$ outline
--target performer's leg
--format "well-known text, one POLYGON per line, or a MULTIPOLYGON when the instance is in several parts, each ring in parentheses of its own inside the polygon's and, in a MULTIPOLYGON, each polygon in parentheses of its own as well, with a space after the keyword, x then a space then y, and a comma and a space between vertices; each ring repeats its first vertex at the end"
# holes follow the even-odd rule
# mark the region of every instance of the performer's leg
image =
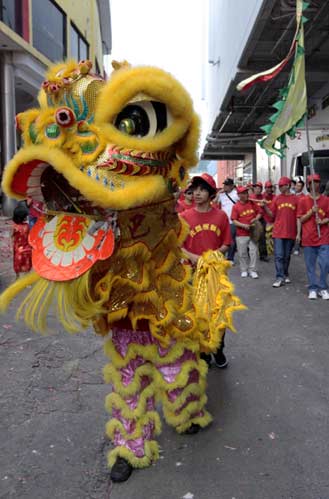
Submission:
POLYGON ((153 342, 149 332, 133 331, 129 329, 121 330, 114 328, 111 340, 106 343, 105 350, 111 361, 104 369, 105 380, 112 383, 113 390, 106 400, 106 407, 112 414, 112 418, 107 424, 106 429, 107 435, 113 440, 114 448, 109 454, 109 465, 113 466, 118 457, 124 458, 132 467, 139 468, 146 467, 158 458, 158 444, 154 439, 155 435, 160 433, 161 427, 160 419, 155 409, 155 383, 153 378, 154 368, 150 362, 145 359, 142 351, 153 342))
MULTIPOLYGON (((162 392, 163 410, 166 421, 180 433, 189 429, 192 425, 200 427, 204 427, 208 425, 212 419, 209 413, 205 409, 205 405, 207 401, 207 397, 205 393, 207 368, 206 363, 200 359, 198 352, 194 352, 187 347, 185 349, 177 359, 167 364, 162 363, 157 365, 158 371, 157 379, 162 388, 162 392)), ((177 348, 177 343, 170 348, 174 349, 177 348)))

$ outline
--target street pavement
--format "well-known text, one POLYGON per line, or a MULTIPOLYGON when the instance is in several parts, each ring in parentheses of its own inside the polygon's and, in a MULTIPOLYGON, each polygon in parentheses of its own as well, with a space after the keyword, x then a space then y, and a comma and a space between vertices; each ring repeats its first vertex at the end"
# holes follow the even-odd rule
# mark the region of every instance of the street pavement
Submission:
MULTIPOLYGON (((226 351, 230 364, 226 370, 210 369, 208 376, 208 406, 214 418, 212 425, 194 436, 178 435, 164 423, 159 440, 161 451, 159 462, 147 469, 134 471, 128 482, 114 485, 109 482, 106 458, 110 445, 103 432, 107 417, 103 401, 110 388, 102 380, 102 367, 107 363, 102 350, 103 340, 90 331, 72 336, 63 332, 52 316, 49 321, 54 333, 48 336, 39 336, 14 322, 15 305, 0 320, 0 499, 240 499, 329 499, 328 447, 329 301, 308 301, 303 258, 293 256, 291 266, 292 284, 280 289, 272 289, 274 261, 260 264, 259 280, 241 279, 237 266, 230 271, 237 292, 249 309, 234 316, 238 334, 227 333, 226 351)), ((5 250, 4 224, 2 220, 0 239, 1 289, 14 279, 11 267, 10 249, 5 250)))

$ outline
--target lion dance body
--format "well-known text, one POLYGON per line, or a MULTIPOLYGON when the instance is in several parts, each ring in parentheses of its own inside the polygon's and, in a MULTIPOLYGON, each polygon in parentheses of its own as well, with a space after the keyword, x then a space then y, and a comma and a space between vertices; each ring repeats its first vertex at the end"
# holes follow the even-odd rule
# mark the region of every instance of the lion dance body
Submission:
POLYGON ((205 297, 205 271, 200 267, 196 304, 192 304, 191 272, 189 266, 184 265, 180 247, 188 232, 175 212, 174 190, 186 183, 189 167, 195 165, 199 128, 190 97, 179 83, 168 73, 153 67, 131 67, 128 63, 116 64, 108 83, 92 73, 90 61, 73 61, 51 66, 39 94, 39 107, 17 115, 17 126, 22 133, 24 145, 6 167, 3 182, 5 194, 18 199, 31 198, 45 203, 46 209, 30 233, 30 243, 33 249, 33 271, 10 286, 0 298, 3 311, 17 295, 29 287, 17 311, 31 329, 47 331, 47 315, 52 308, 64 328, 71 333, 93 324, 96 333, 106 336, 105 351, 111 362, 104 369, 105 380, 113 386, 105 406, 113 414, 105 429, 115 445, 109 454, 109 466, 121 456, 133 467, 145 467, 158 458, 158 445, 155 438, 162 426, 154 404, 161 399, 165 420, 179 432, 187 431, 193 424, 205 427, 212 420, 205 407, 206 363, 200 359, 199 352, 216 350, 224 327, 231 326, 231 313, 241 306, 226 275, 227 263, 217 255, 215 264, 220 271, 220 289, 215 298, 216 306, 211 311, 205 297))

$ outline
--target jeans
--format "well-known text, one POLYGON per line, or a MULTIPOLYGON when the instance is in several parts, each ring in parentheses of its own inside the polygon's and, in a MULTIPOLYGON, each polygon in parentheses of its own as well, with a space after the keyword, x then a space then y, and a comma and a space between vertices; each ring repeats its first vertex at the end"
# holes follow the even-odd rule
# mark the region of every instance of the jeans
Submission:
POLYGON ((327 289, 327 278, 329 270, 329 245, 323 245, 319 246, 308 246, 304 247, 304 257, 305 263, 309 286, 308 285, 309 291, 318 291, 327 289), (317 262, 320 270, 320 275, 318 276, 316 272, 316 266, 317 262))
POLYGON ((295 241, 294 239, 288 239, 274 238, 274 253, 275 259, 276 279, 283 279, 289 275, 289 266, 291 253, 294 245, 295 241))
POLYGON ((227 260, 232 261, 234 261, 234 256, 236 252, 237 248, 236 243, 236 227, 234 223, 231 223, 230 226, 232 241, 232 243, 229 248, 227 254, 227 260))

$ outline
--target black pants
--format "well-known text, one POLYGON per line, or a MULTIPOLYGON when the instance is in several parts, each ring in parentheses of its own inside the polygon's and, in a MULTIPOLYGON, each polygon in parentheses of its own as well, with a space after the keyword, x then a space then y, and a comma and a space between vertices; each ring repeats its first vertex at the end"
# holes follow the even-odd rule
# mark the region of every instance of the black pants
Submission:
POLYGON ((258 243, 259 251, 259 255, 261 259, 263 258, 267 258, 268 256, 266 242, 266 223, 264 219, 262 218, 260 221, 263 227, 263 231, 258 243))

